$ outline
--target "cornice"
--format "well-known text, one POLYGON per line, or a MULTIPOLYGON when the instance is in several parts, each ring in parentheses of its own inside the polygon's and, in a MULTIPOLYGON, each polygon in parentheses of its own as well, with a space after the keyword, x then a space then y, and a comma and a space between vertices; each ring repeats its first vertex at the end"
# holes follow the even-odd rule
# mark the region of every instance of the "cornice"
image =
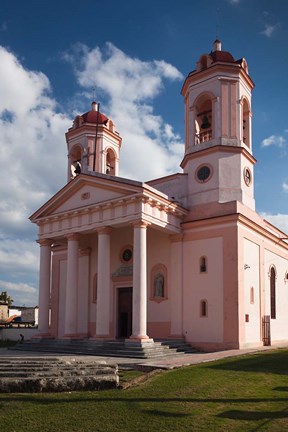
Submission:
POLYGON ((196 150, 190 153, 186 153, 180 165, 182 169, 186 164, 188 160, 191 160, 196 159, 200 156, 205 156, 212 153, 228 152, 229 153, 236 153, 240 154, 241 153, 254 165, 256 162, 256 160, 252 154, 245 148, 241 146, 233 146, 217 144, 203 149, 199 148, 197 151, 196 146, 201 146, 201 144, 199 144, 194 146, 195 149, 196 150))

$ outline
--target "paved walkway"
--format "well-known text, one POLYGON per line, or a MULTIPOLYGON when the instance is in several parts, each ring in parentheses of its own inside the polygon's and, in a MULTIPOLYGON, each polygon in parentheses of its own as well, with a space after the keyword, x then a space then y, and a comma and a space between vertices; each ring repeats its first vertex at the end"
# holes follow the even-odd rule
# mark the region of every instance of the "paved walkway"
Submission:
MULTIPOLYGON (((154 359, 137 359, 114 357, 93 356, 93 360, 105 361, 112 364, 117 364, 121 367, 127 367, 135 365, 144 369, 155 369, 159 368, 164 369, 170 369, 217 360, 225 358, 234 357, 280 348, 288 348, 288 343, 279 344, 275 343, 273 346, 253 348, 249 349, 230 350, 207 353, 178 354, 174 356, 154 359)), ((85 361, 85 359, 91 361, 91 356, 75 355, 65 355, 62 353, 53 353, 49 354, 45 353, 27 351, 9 350, 6 348, 0 348, 0 357, 5 356, 12 357, 16 356, 29 357, 37 356, 46 357, 50 356, 54 357, 73 358, 78 358, 85 361)))

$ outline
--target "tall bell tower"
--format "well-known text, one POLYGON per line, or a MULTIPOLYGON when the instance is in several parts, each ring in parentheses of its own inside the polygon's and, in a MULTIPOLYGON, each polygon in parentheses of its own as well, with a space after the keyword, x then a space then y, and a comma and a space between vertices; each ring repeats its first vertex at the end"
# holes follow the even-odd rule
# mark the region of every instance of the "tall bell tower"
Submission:
POLYGON ((185 112, 185 153, 181 165, 184 171, 188 176, 188 206, 234 201, 238 201, 255 210, 253 176, 253 168, 256 161, 252 153, 251 124, 251 95, 254 85, 248 73, 247 61, 243 58, 236 61, 228 51, 222 51, 221 43, 217 38, 213 45, 213 50, 208 54, 201 55, 196 65, 196 69, 189 73, 183 85, 181 92, 184 98, 185 112))
POLYGON ((81 115, 76 116, 71 127, 66 134, 66 138, 68 153, 68 160, 67 181, 72 180, 79 173, 92 174, 96 172, 109 175, 119 176, 119 158, 122 139, 116 130, 113 122, 100 112, 98 103, 92 101, 91 110, 81 115))

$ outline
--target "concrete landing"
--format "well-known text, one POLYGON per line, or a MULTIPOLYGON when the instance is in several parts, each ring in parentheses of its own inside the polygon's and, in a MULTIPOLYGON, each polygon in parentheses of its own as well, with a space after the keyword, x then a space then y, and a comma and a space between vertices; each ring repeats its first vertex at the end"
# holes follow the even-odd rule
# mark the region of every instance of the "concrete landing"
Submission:
MULTIPOLYGON (((222 359, 231 357, 235 357, 281 348, 288 348, 288 343, 276 343, 271 346, 253 348, 229 350, 206 353, 197 352, 189 354, 179 354, 178 355, 152 359, 147 359, 115 357, 93 356, 93 360, 103 360, 110 364, 118 365, 119 369, 139 369, 143 370, 164 369, 171 369, 222 359)), ((3 356, 39 356, 39 353, 30 351, 28 352, 14 350, 3 348, 0 351, 0 358, 3 356)), ((78 355, 76 359, 90 361, 92 356, 86 356, 78 355)), ((64 359, 75 358, 75 355, 64 355, 60 353, 56 357, 66 358, 64 359)), ((51 356, 56 356, 54 352, 51 356)))

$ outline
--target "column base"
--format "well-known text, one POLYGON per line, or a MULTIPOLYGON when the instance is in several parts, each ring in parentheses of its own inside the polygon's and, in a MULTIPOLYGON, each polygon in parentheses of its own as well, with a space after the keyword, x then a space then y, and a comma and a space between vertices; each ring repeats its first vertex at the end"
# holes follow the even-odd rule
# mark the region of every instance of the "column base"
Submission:
POLYGON ((83 337, 81 335, 77 334, 66 334, 62 336, 61 339, 68 340, 66 339, 77 340, 83 340, 83 337))
POLYGON ((34 334, 36 335, 32 336, 32 339, 56 339, 52 336, 50 335, 52 334, 46 333, 37 333, 39 334, 34 334))
POLYGON ((144 343, 145 344, 154 343, 154 339, 146 335, 147 336, 133 336, 133 334, 130 338, 126 339, 125 340, 125 344, 140 344, 144 343))
POLYGON ((96 341, 108 341, 112 340, 111 336, 107 335, 93 335, 93 336, 89 338, 89 340, 96 341))

